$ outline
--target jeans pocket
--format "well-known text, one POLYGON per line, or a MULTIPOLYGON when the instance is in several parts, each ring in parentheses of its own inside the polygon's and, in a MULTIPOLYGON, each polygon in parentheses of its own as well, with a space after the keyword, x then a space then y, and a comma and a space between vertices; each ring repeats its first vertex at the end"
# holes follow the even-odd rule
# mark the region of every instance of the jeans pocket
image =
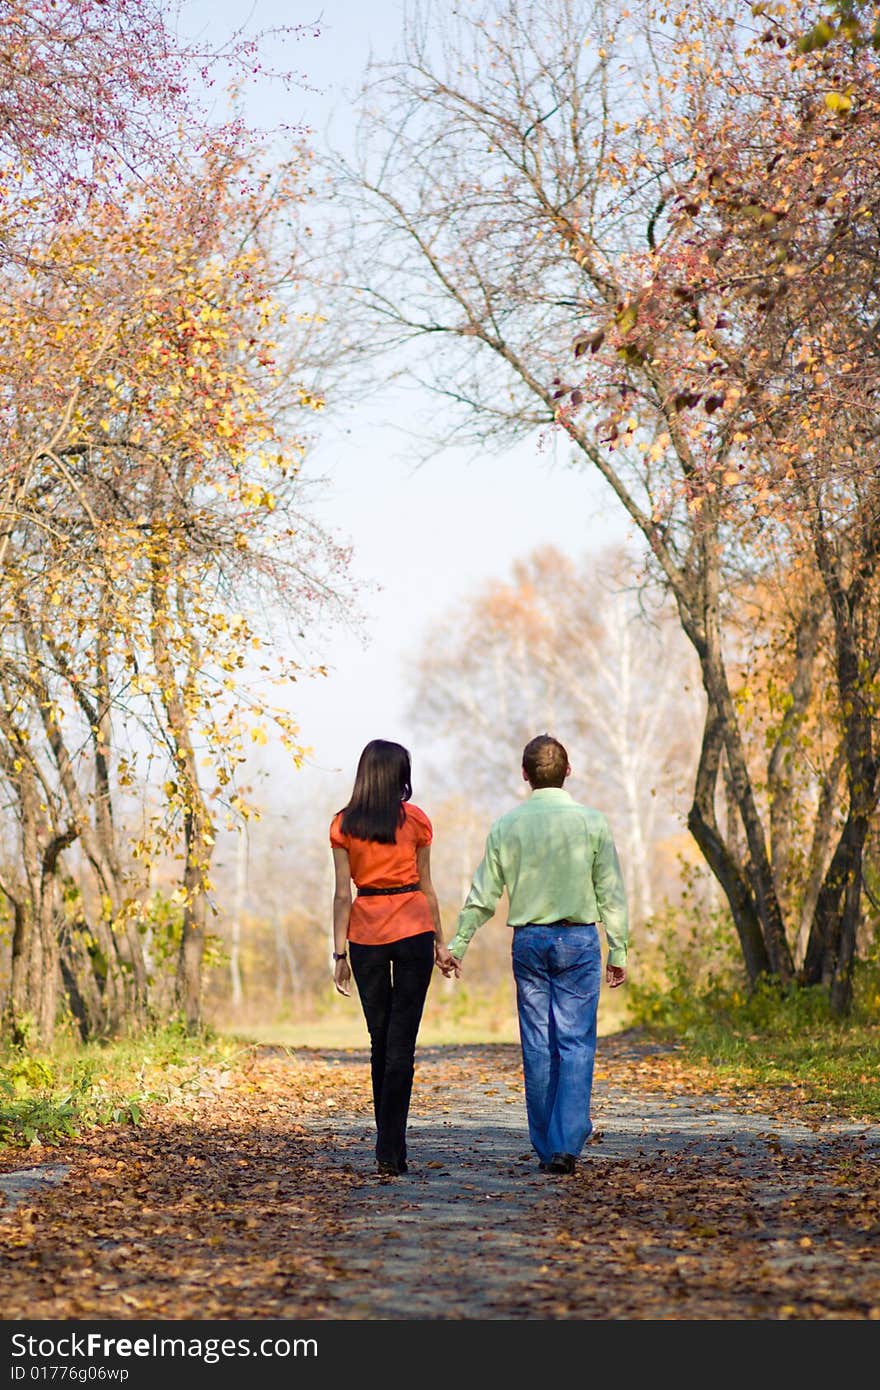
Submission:
POLYGON ((566 928, 561 934, 555 944, 555 964, 558 969, 582 968, 586 970, 598 970, 601 963, 601 950, 598 934, 594 928, 575 928, 566 928))

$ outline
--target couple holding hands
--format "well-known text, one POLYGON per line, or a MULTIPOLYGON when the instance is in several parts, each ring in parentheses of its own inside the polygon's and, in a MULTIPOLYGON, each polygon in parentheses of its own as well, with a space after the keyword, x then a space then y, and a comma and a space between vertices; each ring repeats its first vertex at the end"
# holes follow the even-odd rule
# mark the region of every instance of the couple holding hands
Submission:
POLYGON ((416 1038, 434 965, 447 976, 460 976, 462 958, 475 931, 492 917, 503 891, 507 892, 529 1135, 542 1171, 571 1174, 592 1130, 590 1112, 601 968, 600 921, 608 943, 605 983, 613 989, 625 981, 629 925, 625 892, 617 852, 604 815, 575 801, 563 787, 572 768, 560 741, 545 733, 529 741, 522 754, 522 774, 531 795, 493 823, 451 941, 445 944, 430 868, 431 821, 412 801, 410 754, 398 743, 374 739, 362 750, 349 803, 334 817, 330 829, 335 875, 333 917, 335 989, 349 996, 353 973, 371 1041, 371 1075, 377 1135, 376 1157, 380 1174, 391 1176, 407 1172, 406 1129, 413 1081, 416 1038))

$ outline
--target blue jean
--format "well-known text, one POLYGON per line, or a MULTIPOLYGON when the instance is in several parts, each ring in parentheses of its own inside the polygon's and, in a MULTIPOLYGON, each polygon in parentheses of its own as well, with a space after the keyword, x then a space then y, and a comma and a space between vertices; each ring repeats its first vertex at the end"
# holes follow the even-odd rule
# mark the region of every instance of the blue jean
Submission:
POLYGON ((516 990, 530 1140, 542 1162, 558 1152, 579 1156, 592 1130, 590 1114, 601 969, 601 949, 596 924, 570 925, 527 925, 513 929, 512 959, 516 990))

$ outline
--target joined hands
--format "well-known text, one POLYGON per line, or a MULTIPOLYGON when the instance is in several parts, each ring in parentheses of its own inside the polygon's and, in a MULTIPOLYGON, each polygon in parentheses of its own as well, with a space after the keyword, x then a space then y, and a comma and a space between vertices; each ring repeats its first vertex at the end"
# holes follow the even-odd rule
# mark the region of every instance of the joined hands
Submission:
POLYGON ((461 973, 461 963, 442 942, 435 940, 435 963, 446 978, 459 978, 461 973))

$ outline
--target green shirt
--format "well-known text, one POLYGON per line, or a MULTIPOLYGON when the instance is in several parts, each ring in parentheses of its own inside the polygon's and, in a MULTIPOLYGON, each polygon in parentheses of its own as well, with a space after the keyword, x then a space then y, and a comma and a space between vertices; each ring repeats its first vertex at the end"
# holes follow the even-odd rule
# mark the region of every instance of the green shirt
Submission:
POLYGON ((505 887, 509 898, 508 925, 547 924, 567 919, 576 923, 603 923, 609 949, 608 964, 625 966, 629 928, 625 890, 616 849, 606 819, 601 813, 578 803, 562 788, 535 788, 528 799, 498 819, 489 830, 484 856, 476 872, 448 949, 460 960, 476 930, 490 919, 505 887))

